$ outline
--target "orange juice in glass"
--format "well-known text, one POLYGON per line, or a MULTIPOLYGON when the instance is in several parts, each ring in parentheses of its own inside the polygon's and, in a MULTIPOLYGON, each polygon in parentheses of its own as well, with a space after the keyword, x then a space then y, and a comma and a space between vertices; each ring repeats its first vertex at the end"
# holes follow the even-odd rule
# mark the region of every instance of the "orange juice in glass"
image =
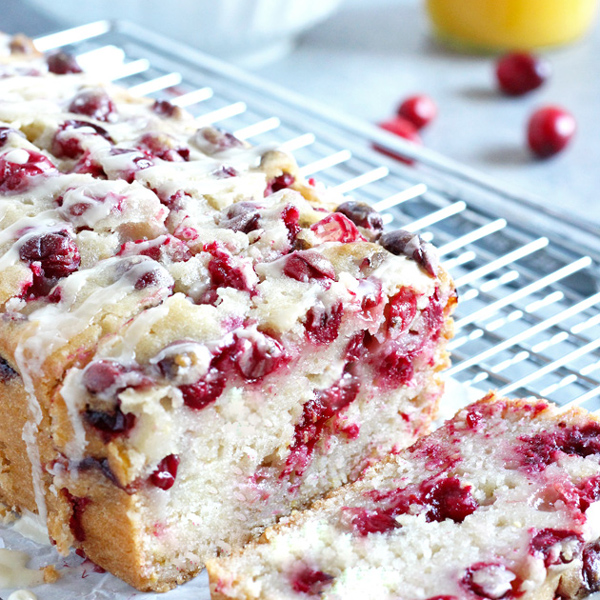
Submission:
POLYGON ((555 46, 571 42, 585 33, 595 20, 599 0, 427 0, 427 7, 436 32, 441 39, 457 46, 474 49, 495 51, 515 49, 526 50, 541 47, 555 46))

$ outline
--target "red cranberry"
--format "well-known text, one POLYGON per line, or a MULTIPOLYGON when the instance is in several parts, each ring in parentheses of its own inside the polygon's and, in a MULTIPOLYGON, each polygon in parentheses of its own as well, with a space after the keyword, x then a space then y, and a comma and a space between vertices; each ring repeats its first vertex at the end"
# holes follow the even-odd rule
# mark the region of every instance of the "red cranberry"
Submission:
POLYGON ((285 226, 288 231, 288 239, 290 243, 293 243, 298 233, 300 232, 301 228, 299 225, 299 212, 298 208, 292 205, 286 205, 283 210, 281 216, 285 226))
POLYGON ((76 271, 80 263, 80 255, 77 247, 66 231, 62 231, 44 234, 30 238, 19 248, 20 259, 30 264, 33 274, 33 286, 27 291, 31 296, 36 297, 47 295, 57 279, 65 277, 76 271))
POLYGON ((341 204, 336 208, 336 212, 343 214, 357 226, 368 230, 376 234, 380 234, 383 230, 383 220, 381 215, 372 207, 366 203, 350 200, 341 204))
POLYGON ((252 202, 243 201, 232 205, 226 210, 225 217, 220 223, 221 226, 231 229, 234 231, 240 231, 247 234, 259 228, 260 215, 257 204, 252 202))
POLYGON ((66 231, 58 231, 29 238, 21 247, 19 253, 21 259, 30 263, 40 261, 44 276, 51 278, 58 278, 65 277, 78 269, 80 262, 80 256, 77 247, 66 231))
POLYGON ((211 277, 212 285, 217 288, 224 287, 228 287, 243 291, 249 291, 248 281, 246 275, 241 267, 235 266, 233 258, 231 254, 224 250, 220 244, 215 241, 205 246, 204 250, 210 253, 213 257, 208 265, 208 270, 211 277))
POLYGON ((74 73, 81 73, 82 70, 74 56, 71 55, 63 51, 58 51, 46 57, 49 72, 60 75, 74 73))
POLYGON ((4 146, 8 139, 9 135, 13 134, 22 137, 24 137, 22 133, 18 130, 14 129, 10 127, 0 127, 0 147, 4 146))
POLYGON ((266 197, 283 189, 290 188, 295 182, 295 177, 288 173, 284 173, 268 181, 264 194, 265 198, 266 197))
POLYGON ((115 175, 111 176, 111 178, 121 177, 131 184, 134 180, 137 172, 154 166, 153 155, 146 151, 142 150, 137 150, 125 148, 111 148, 111 155, 127 155, 125 161, 121 165, 121 170, 115 175), (128 160, 129 164, 126 164, 128 160))
POLYGON ((293 442, 290 448, 290 453, 280 477, 284 478, 294 473, 298 476, 302 475, 308 466, 317 444, 324 434, 330 419, 344 409, 356 399, 360 390, 360 383, 356 377, 349 372, 345 372, 341 379, 329 389, 316 391, 314 398, 305 403, 302 416, 295 428, 293 442))
POLYGON ((583 551, 583 557, 582 577, 587 591, 592 592, 600 591, 600 540, 586 546, 583 551))
POLYGON ((593 476, 581 483, 578 487, 579 503, 581 512, 585 513, 592 504, 600 500, 600 476, 593 476))
POLYGON ((98 135, 112 143, 114 143, 112 139, 106 130, 98 125, 87 121, 75 120, 69 120, 61 124, 54 136, 52 143, 52 153, 59 158, 69 158, 73 159, 78 158, 83 154, 78 135, 75 131, 83 128, 92 130, 92 133, 85 133, 85 135, 98 135))
POLYGON ((21 149, 14 149, 5 153, 0 159, 0 192, 5 194, 25 192, 35 180, 37 176, 57 174, 57 169, 53 163, 44 155, 38 152, 21 149))
POLYGON ((355 362, 363 358, 368 351, 365 343, 367 339, 368 333, 364 331, 361 331, 352 336, 347 346, 345 354, 346 360, 350 363, 355 362))
POLYGON ((528 146, 534 154, 541 158, 546 158, 554 155, 562 151, 569 143, 575 134, 577 126, 574 117, 568 111, 556 106, 546 106, 534 112, 529 121, 527 131, 528 146))
POLYGON ((320 596, 327 586, 331 584, 334 579, 334 577, 326 573, 308 568, 306 568, 301 571, 292 577, 292 587, 295 592, 302 593, 314 596, 320 596))
POLYGON ((373 356, 373 361, 378 373, 378 385, 396 388, 407 384, 413 379, 414 371, 411 356, 407 355, 406 350, 402 345, 396 344, 390 344, 381 356, 373 356))
POLYGON ((385 309, 386 323, 395 338, 406 331, 413 321, 417 312, 417 295, 412 288, 403 287, 398 293, 391 297, 385 309))
POLYGON ((100 432, 103 438, 106 442, 110 441, 113 437, 123 434, 127 434, 135 426, 136 420, 136 416, 131 413, 123 413, 118 406, 111 412, 98 411, 90 409, 87 409, 84 415, 87 422, 93 427, 100 432))
POLYGON ((381 128, 417 144, 423 143, 414 124, 402 117, 396 117, 396 118, 386 121, 380 124, 381 128))
POLYGON ((12 379, 18 375, 16 371, 10 366, 6 360, 0 357, 0 382, 5 383, 9 380, 12 379))
POLYGON ((104 392, 116 385, 118 380, 126 371, 125 366, 113 360, 97 360, 86 367, 83 373, 83 384, 89 393, 96 395, 104 392))
POLYGON ((459 480, 455 477, 448 477, 435 482, 422 486, 423 498, 423 502, 428 508, 425 519, 429 522, 439 522, 449 519, 457 523, 462 523, 466 517, 473 513, 478 507, 477 503, 470 492, 471 486, 462 486, 459 480))
POLYGON ((288 257, 283 268, 283 273, 287 276, 300 282, 307 283, 313 280, 320 280, 335 279, 335 272, 331 263, 319 253, 314 251, 300 251, 291 253, 288 257))
POLYGON ((166 117, 171 117, 175 114, 179 107, 166 100, 155 100, 155 101, 152 107, 153 112, 161 116, 166 117))
POLYGON ((421 129, 430 123, 437 115, 438 109, 434 101, 428 95, 415 95, 404 100, 398 108, 397 115, 413 124, 416 129, 421 129))
POLYGON ((150 476, 150 480, 153 485, 163 490, 168 490, 174 485, 180 460, 177 455, 171 454, 162 459, 155 470, 150 476))
POLYGON ((226 375, 211 363, 208 373, 200 380, 193 384, 183 385, 179 388, 182 393, 185 405, 196 410, 201 410, 214 402, 220 397, 224 390, 226 385, 226 375))
POLYGON ((131 256, 138 255, 147 256, 158 262, 163 262, 167 260, 170 262, 185 262, 192 258, 192 254, 187 245, 177 238, 168 234, 150 241, 146 240, 139 240, 132 242, 127 242, 121 246, 117 256, 131 256))
POLYGON ((546 466, 556 461, 559 457, 559 453, 584 457, 600 453, 600 424, 590 423, 582 426, 566 427, 554 432, 545 432, 530 436, 523 436, 519 438, 523 443, 516 449, 521 458, 521 463, 526 470, 533 472, 539 472, 544 470, 546 466))
POLYGON ((139 141, 138 146, 142 151, 147 150, 154 156, 162 160, 170 162, 180 162, 189 160, 190 152, 189 148, 183 147, 174 147, 172 144, 176 141, 166 134, 150 133, 145 133, 139 141))
POLYGON ((226 179, 234 177, 238 177, 239 173, 233 166, 224 165, 219 168, 211 173, 211 176, 217 179, 226 179))
POLYGON ((73 496, 66 488, 62 488, 61 493, 71 506, 71 515, 69 523, 71 532, 76 541, 81 542, 85 541, 86 535, 82 522, 85 509, 92 502, 89 498, 73 496))
POLYGON ((273 338, 265 334, 258 334, 258 341, 244 338, 239 338, 237 345, 236 359, 239 370, 244 378, 249 381, 255 381, 261 379, 276 370, 287 361, 287 356, 281 344, 273 338))
POLYGON ((324 306, 314 306, 308 312, 304 323, 306 331, 307 337, 312 343, 319 345, 329 344, 337 338, 343 314, 343 307, 341 301, 333 306, 327 311, 324 306))
POLYGON ((154 190, 157 194, 161 203, 165 206, 171 211, 175 211, 182 210, 185 204, 185 201, 191 199, 191 196, 182 190, 179 190, 173 194, 167 197, 159 193, 154 190))
POLYGON ((513 593, 513 587, 518 581, 517 577, 503 565, 490 563, 478 563, 467 569, 461 582, 464 587, 478 597, 493 600, 497 600, 515 597, 513 593))
POLYGON ((215 127, 205 127, 196 133, 195 138, 197 146, 204 152, 210 155, 234 148, 241 148, 245 144, 232 134, 215 127))
POLYGON ((153 287, 160 286, 170 287, 169 283, 167 279, 164 275, 162 271, 157 270, 153 270, 145 273, 136 279, 134 286, 134 289, 139 291, 145 289, 149 287, 153 287))
POLYGON ((363 537, 373 533, 385 533, 401 527, 393 515, 386 511, 374 510, 370 511, 365 509, 346 509, 346 512, 350 512, 351 516, 351 523, 353 528, 357 534, 363 537))
POLYGON ((332 242, 349 243, 359 241, 366 241, 366 239, 361 235, 356 226, 348 217, 340 213, 334 213, 327 216, 320 221, 312 225, 310 229, 313 231, 321 243, 332 242))
POLYGON ((68 110, 73 113, 87 116, 103 122, 113 121, 116 116, 116 108, 113 102, 107 93, 101 89, 87 89, 79 92, 71 102, 68 110))
POLYGON ((542 557, 547 568, 552 565, 569 563, 578 555, 581 550, 582 540, 580 535, 572 531, 547 528, 540 531, 534 536, 530 543, 530 550, 533 555, 542 557), (570 541, 576 541, 577 544, 572 555, 565 557, 562 552, 561 544, 570 541))
POLYGON ((544 83, 551 73, 550 64, 545 60, 532 54, 521 52, 514 52, 504 56, 497 62, 496 69, 496 74, 499 86, 502 92, 509 95, 517 96, 525 94, 538 88, 544 83))
POLYGON ((85 151, 83 157, 73 166, 72 171, 74 173, 85 174, 89 174, 98 179, 107 179, 106 173, 104 172, 103 168, 92 156, 89 151, 85 151))
POLYGON ((408 231, 399 229, 384 234, 379 238, 378 243, 391 253, 397 255, 404 255, 413 259, 429 274, 435 278, 439 264, 436 252, 432 245, 422 240, 418 235, 408 231))

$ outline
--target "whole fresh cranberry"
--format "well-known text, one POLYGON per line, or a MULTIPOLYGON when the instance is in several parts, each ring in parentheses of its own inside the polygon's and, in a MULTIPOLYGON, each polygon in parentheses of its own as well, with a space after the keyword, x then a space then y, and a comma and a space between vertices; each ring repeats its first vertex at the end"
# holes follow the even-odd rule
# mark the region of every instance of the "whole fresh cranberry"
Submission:
POLYGON ((408 97, 407 99, 402 102, 397 111, 398 116, 411 122, 417 129, 421 129, 427 125, 436 118, 438 110, 436 104, 429 96, 421 94, 408 97))
POLYGON ((562 151, 569 143, 575 134, 577 127, 575 119, 572 114, 560 107, 556 106, 546 106, 535 111, 529 121, 527 129, 527 138, 529 147, 534 154, 541 158, 546 158, 554 155, 562 151))
POLYGON ((76 114, 85 115, 100 121, 107 122, 114 120, 116 113, 116 108, 113 102, 109 96, 104 90, 98 89, 86 89, 81 91, 74 97, 69 106, 69 111, 76 114))
POLYGON ((49 72, 60 75, 74 73, 81 73, 82 70, 75 57, 63 51, 59 51, 50 55, 46 59, 49 72))
POLYGON ((502 92, 508 95, 519 96, 527 93, 538 88, 547 80, 551 73, 551 68, 549 63, 544 59, 528 53, 522 52, 513 52, 502 57, 498 62, 496 66, 496 74, 499 86, 502 92))

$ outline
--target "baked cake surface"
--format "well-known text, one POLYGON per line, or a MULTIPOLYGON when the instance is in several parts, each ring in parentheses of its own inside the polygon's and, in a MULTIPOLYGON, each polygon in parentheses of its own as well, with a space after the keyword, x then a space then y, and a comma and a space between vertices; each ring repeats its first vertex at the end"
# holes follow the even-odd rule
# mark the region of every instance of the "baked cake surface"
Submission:
POLYGON ((438 373, 448 362, 445 345, 452 332, 451 312, 457 298, 451 280, 437 262, 433 249, 416 236, 399 230, 382 235, 382 218, 367 206, 303 180, 292 158, 269 147, 252 147, 223 130, 196 127, 195 119, 172 103, 138 98, 80 72, 76 61, 62 53, 44 59, 23 39, 5 39, 0 85, 0 500, 15 510, 39 513, 61 553, 75 546, 100 565, 140 589, 165 590, 197 573, 207 559, 243 543, 282 515, 357 477, 368 464, 390 451, 406 446, 429 427, 443 387, 438 373))
POLYGON ((370 468, 359 480, 336 491, 310 509, 285 519, 235 556, 208 562, 213 599, 334 599, 471 600, 484 599, 563 600, 581 598, 600 589, 600 420, 580 410, 564 411, 543 401, 529 403, 490 396, 464 409, 442 427, 409 448, 370 468))

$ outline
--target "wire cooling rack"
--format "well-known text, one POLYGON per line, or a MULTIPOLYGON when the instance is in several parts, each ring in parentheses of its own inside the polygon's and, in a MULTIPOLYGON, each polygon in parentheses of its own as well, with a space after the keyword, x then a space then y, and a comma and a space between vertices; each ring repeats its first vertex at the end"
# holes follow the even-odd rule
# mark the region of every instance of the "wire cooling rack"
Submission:
POLYGON ((295 155, 304 173, 358 199, 369 202, 383 213, 387 227, 408 229, 435 243, 459 290, 460 300, 456 316, 456 336, 450 345, 454 362, 448 374, 464 384, 484 389, 497 388, 502 395, 527 397, 545 396, 560 405, 577 404, 592 410, 600 409, 600 293, 599 282, 600 242, 592 225, 549 212, 536 200, 497 184, 478 173, 427 150, 413 146, 370 125, 336 113, 251 76, 231 66, 128 23, 98 22, 36 39, 36 45, 41 51, 63 48, 77 55, 84 68, 123 84, 136 94, 166 99, 185 108, 197 117, 199 125, 216 124, 255 144, 274 141, 295 155), (373 144, 414 161, 411 166, 374 150, 373 144))

